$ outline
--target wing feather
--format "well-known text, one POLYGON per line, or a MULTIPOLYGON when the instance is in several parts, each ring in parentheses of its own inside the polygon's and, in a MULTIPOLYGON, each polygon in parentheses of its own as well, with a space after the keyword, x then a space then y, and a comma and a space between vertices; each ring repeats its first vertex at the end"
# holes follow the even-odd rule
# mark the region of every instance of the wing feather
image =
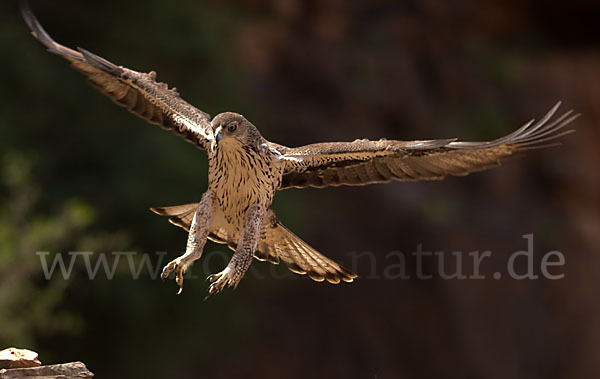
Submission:
POLYGON ((41 25, 33 13, 27 1, 21 0, 19 4, 24 18, 33 34, 50 52, 58 55, 70 62, 72 67, 86 76, 91 84, 117 104, 150 123, 155 124, 172 131, 203 150, 207 151, 213 138, 213 132, 210 123, 210 116, 206 113, 197 109, 181 99, 175 89, 169 89, 167 84, 156 82, 156 72, 142 73, 119 66, 84 49, 73 50, 54 41, 41 25))
POLYGON ((534 124, 533 120, 506 136, 488 142, 464 142, 451 139, 412 141, 381 140, 377 141, 361 140, 349 142, 319 143, 296 148, 287 148, 284 154, 286 164, 280 189, 350 185, 362 185, 387 182, 394 180, 410 181, 443 179, 447 175, 463 176, 471 173, 500 165, 501 160, 510 156, 519 151, 550 146, 547 143, 574 131, 562 129, 580 115, 570 111, 551 121, 561 103, 557 103, 540 121, 534 124))

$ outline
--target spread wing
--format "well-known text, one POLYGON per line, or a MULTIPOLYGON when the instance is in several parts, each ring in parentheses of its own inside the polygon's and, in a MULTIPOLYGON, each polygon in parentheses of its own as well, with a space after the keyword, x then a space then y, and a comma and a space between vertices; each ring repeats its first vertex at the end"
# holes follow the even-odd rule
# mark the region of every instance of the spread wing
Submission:
POLYGON ((576 118, 570 111, 552 121, 551 119, 561 103, 557 103, 539 122, 534 124, 533 120, 507 136, 486 142, 459 142, 454 139, 411 141, 381 140, 377 141, 361 140, 350 142, 321 143, 288 149, 284 153, 286 165, 280 189, 350 185, 362 185, 387 182, 394 180, 409 181, 443 179, 447 174, 460 176, 500 165, 501 160, 519 151, 550 146, 547 142, 574 131, 561 129, 576 118))
POLYGON ((181 99, 175 88, 169 89, 167 84, 156 81, 156 72, 142 73, 118 66, 104 59, 81 48, 76 51, 59 44, 53 40, 43 28, 34 15, 27 1, 21 0, 19 4, 24 18, 33 34, 50 52, 58 55, 70 62, 72 67, 86 75, 91 84, 117 104, 126 108, 132 113, 149 122, 170 130, 199 147, 207 151, 213 138, 213 133, 210 123, 210 116, 206 113, 197 109, 181 99))

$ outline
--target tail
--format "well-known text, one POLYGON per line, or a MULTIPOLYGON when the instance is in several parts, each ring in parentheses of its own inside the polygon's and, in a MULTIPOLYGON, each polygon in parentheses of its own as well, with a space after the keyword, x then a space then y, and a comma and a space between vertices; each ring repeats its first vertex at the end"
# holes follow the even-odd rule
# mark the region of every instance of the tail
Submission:
MULTIPOLYGON (((352 282, 357 275, 339 265, 312 248, 280 223, 271 209, 268 218, 270 222, 263 226, 263 230, 254 257, 259 260, 277 264, 281 261, 286 264, 291 271, 298 274, 306 274, 312 279, 320 282, 325 280, 331 283, 336 284, 342 282, 352 282)), ((191 203, 183 205, 166 207, 157 207, 149 209, 154 213, 168 217, 169 222, 187 230, 188 232, 198 203, 191 203)), ((217 243, 227 244, 231 250, 235 250, 237 241, 229 241, 226 235, 211 232, 208 238, 217 243)))
POLYGON ((150 208, 151 211, 159 215, 164 216, 169 216, 168 221, 173 224, 182 228, 189 232, 189 229, 193 219, 194 213, 198 206, 198 203, 189 203, 183 205, 164 207, 156 207, 150 208))

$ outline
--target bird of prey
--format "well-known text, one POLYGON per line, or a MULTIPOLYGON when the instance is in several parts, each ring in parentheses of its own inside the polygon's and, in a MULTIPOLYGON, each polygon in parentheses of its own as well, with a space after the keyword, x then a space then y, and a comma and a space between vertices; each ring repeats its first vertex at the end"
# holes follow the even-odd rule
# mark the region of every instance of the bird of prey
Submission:
POLYGON ((357 276, 312 248, 281 224, 271 207, 275 192, 288 188, 322 187, 348 185, 354 186, 395 181, 437 180, 449 175, 460 176, 498 166, 502 160, 520 151, 547 146, 547 142, 571 132, 562 128, 578 117, 570 112, 551 120, 559 105, 554 106, 538 123, 530 122, 506 136, 488 142, 464 142, 451 139, 404 141, 396 140, 357 140, 353 142, 318 143, 300 147, 291 148, 267 141, 253 124, 240 114, 227 112, 212 117, 183 100, 175 89, 157 81, 155 72, 143 73, 116 65, 82 48, 70 49, 54 41, 42 27, 25 1, 20 1, 21 11, 34 36, 51 52, 69 61, 72 67, 87 76, 91 84, 116 103, 144 120, 170 130, 198 147, 208 155, 208 188, 198 203, 175 206, 151 208, 153 212, 167 217, 170 222, 189 232, 185 254, 167 264, 162 272, 163 279, 173 273, 180 292, 183 285, 183 275, 192 263, 200 258, 207 239, 226 245, 235 252, 224 270, 208 277, 210 284, 207 297, 227 287, 237 287, 254 258, 276 264, 283 261, 293 273, 308 275, 312 280, 333 283, 352 282, 357 276))

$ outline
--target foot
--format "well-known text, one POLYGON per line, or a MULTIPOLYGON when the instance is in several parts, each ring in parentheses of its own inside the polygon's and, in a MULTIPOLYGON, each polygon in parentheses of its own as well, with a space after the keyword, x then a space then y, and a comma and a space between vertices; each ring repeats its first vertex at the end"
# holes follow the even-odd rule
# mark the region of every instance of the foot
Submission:
POLYGON ((235 288, 238 284, 241 279, 241 276, 235 277, 234 272, 228 265, 224 270, 216 274, 211 275, 206 279, 211 283, 208 289, 208 294, 205 298, 205 300, 212 295, 221 292, 226 286, 235 288))
POLYGON ((181 256, 176 259, 168 263, 163 269, 161 275, 161 279, 167 279, 172 272, 174 272, 175 276, 176 283, 180 288, 177 294, 181 294, 183 287, 183 276, 186 272, 188 267, 190 264, 189 260, 184 259, 186 256, 181 256))

